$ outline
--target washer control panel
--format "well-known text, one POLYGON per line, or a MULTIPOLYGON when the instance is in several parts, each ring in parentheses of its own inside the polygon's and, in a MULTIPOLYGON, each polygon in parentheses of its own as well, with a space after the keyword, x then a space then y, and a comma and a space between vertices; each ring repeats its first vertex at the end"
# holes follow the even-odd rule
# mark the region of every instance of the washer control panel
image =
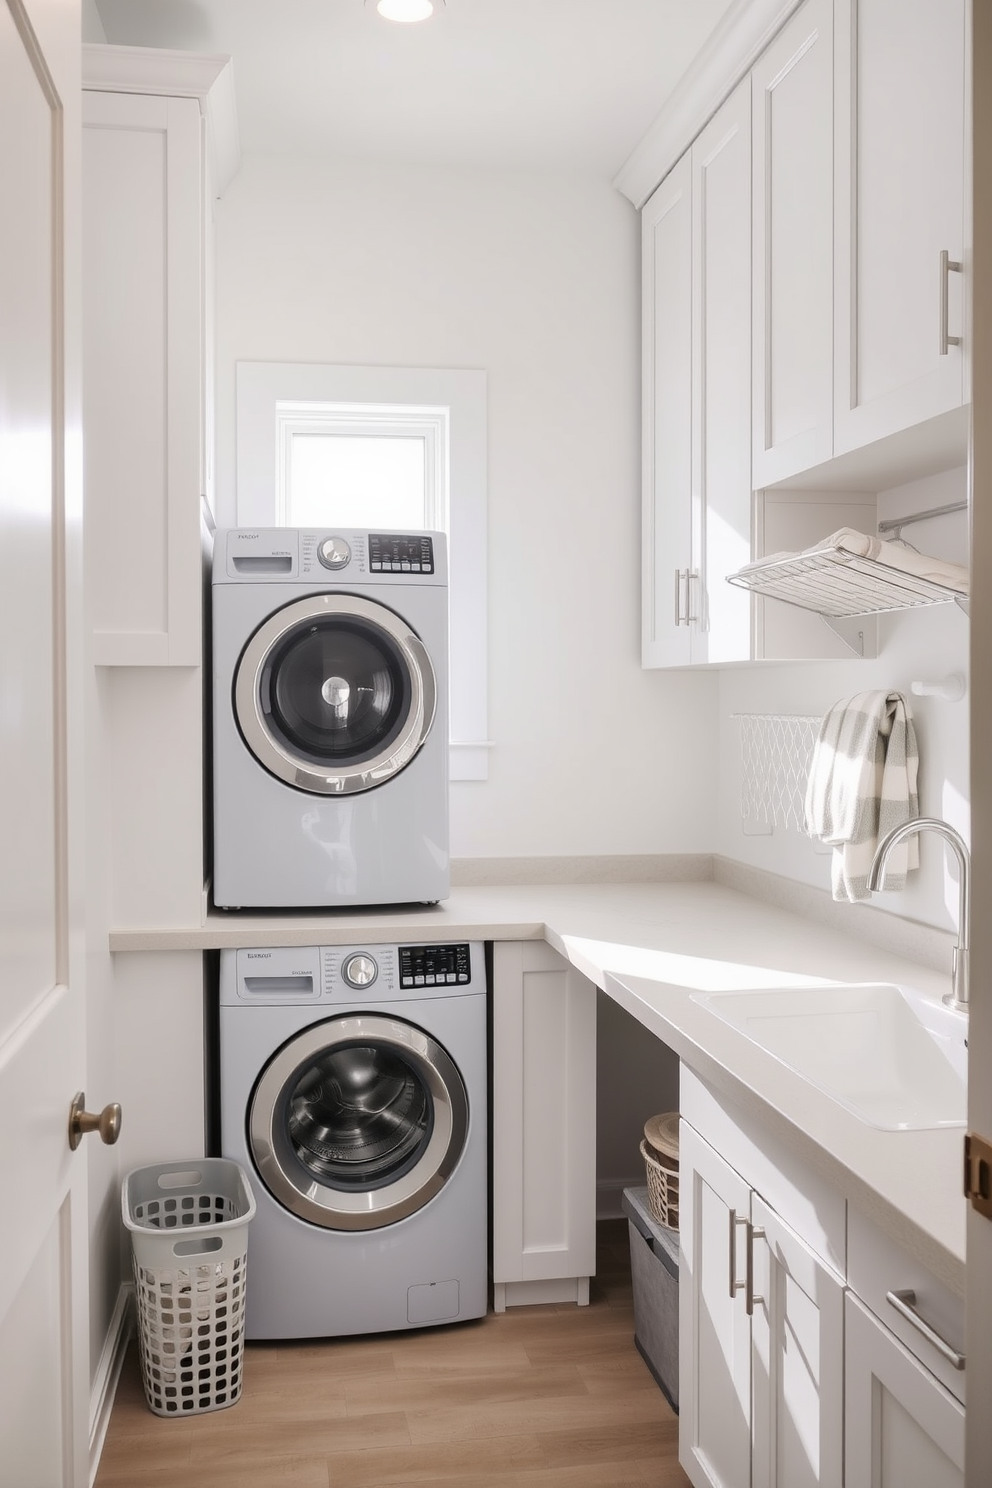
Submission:
POLYGON ((433 538, 424 534, 403 535, 391 534, 369 534, 368 541, 369 564, 371 572, 434 573, 433 538))
POLYGON ((255 948, 221 952, 221 1002, 260 1006, 319 1004, 375 1005, 390 1002, 414 1002, 419 998, 485 994, 484 949, 481 943, 405 944, 255 948))
POLYGON ((352 554, 350 544, 341 536, 329 536, 320 542, 317 549, 318 561, 330 570, 338 570, 347 566, 351 559, 352 554))
POLYGON ((378 965, 371 955, 359 952, 346 957, 341 968, 341 974, 346 983, 353 988, 364 988, 374 982, 378 974, 378 965))
POLYGON ((399 948, 400 988, 415 988, 467 984, 471 979, 470 946, 466 943, 450 945, 418 945, 399 948))

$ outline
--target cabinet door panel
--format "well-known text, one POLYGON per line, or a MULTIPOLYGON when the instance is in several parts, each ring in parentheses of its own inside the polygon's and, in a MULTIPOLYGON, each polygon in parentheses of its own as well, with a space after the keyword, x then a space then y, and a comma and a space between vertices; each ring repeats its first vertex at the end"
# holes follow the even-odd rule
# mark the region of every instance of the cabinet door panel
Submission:
POLYGON ((729 585, 725 578, 751 560, 750 395, 751 355, 751 152, 750 79, 745 79, 692 146, 693 257, 696 279, 693 300, 693 566, 702 576, 696 589, 699 620, 692 636, 692 660, 715 662, 748 659, 751 654, 751 602, 749 593, 729 585))
POLYGON ((690 157, 687 153, 642 209, 642 381, 643 385, 642 666, 657 667, 684 664, 690 660, 687 579, 692 566, 690 524, 691 440, 692 229, 690 157))
POLYGON ((747 1184, 684 1120, 680 1125, 680 1256, 679 1301, 680 1357, 679 1392, 680 1409, 679 1460, 696 1488, 750 1488, 750 1327, 741 1290, 731 1284, 744 1276, 743 1221, 747 1219, 750 1194, 747 1184), (742 1224, 732 1224, 732 1211, 742 1224))
POLYGON ((845 1488, 964 1488, 964 1408, 850 1292, 845 1301, 845 1488))
POLYGON ((496 1284, 587 1278, 595 1272, 595 1113, 596 988, 544 943, 506 943, 494 947, 493 1078, 493 1273, 496 1284))
POLYGON ((755 1227, 755 1300, 752 1328, 753 1435, 752 1488, 840 1488, 842 1481, 843 1389, 843 1283, 756 1194, 752 1198, 752 1221, 755 1227))
POLYGON ((87 602, 92 621, 94 660, 99 664, 197 666, 201 660, 201 595, 200 500, 202 492, 203 227, 201 118, 197 99, 84 92, 83 101, 84 386, 87 602))
MULTIPOLYGON (((964 247, 965 35, 964 0, 839 0, 837 13, 836 126, 836 269, 837 341, 835 447, 838 454, 961 405, 964 394, 962 347, 953 345, 940 354, 940 250, 961 263, 964 247)), ((963 321, 962 275, 951 271, 947 279, 949 333, 961 336, 963 321)))
POLYGON ((754 257, 753 262, 753 484, 757 489, 828 460, 832 452, 832 418, 833 20, 830 0, 807 0, 756 64, 752 72, 754 257))

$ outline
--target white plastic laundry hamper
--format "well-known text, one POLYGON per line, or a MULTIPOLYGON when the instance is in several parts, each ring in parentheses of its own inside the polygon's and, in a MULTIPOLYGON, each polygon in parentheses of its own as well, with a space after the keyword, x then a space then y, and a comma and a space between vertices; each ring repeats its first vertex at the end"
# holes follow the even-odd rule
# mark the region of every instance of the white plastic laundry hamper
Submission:
POLYGON ((127 1174, 122 1187, 122 1216, 131 1236, 142 1374, 147 1402, 153 1412, 166 1417, 202 1413, 230 1406, 238 1400, 242 1388, 248 1227, 257 1207, 247 1178, 239 1164, 226 1159, 210 1158, 140 1167, 127 1174))

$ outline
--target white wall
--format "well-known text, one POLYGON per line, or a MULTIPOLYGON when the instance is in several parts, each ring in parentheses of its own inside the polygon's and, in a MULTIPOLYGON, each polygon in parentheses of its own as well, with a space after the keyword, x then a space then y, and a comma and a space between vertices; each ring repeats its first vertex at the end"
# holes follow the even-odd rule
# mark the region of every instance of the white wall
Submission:
MULTIPOLYGON (((943 817, 969 837, 968 697, 959 703, 909 695, 912 680, 934 681, 968 669, 968 620, 953 603, 880 617, 878 659, 751 667, 721 674, 719 701, 720 775, 719 851, 728 856, 830 890, 830 856, 794 829, 776 829, 772 837, 743 835, 740 808, 741 766, 738 724, 730 716, 736 712, 822 715, 833 702, 862 690, 882 689, 906 694, 914 716, 920 754, 920 810, 923 815, 943 817)), ((893 913, 949 929, 956 925, 957 895, 956 869, 939 840, 930 835, 921 839, 921 867, 902 892, 876 895, 872 903, 893 913)), ((877 494, 879 520, 963 500, 967 494, 966 469, 960 468, 877 494)), ((906 527, 903 537, 925 553, 967 563, 967 514, 959 513, 906 527)))
POLYGON ((583 177, 386 166, 251 156, 217 207, 217 502, 219 523, 234 524, 235 366, 240 359, 483 368, 489 391, 490 779, 453 785, 451 847, 455 857, 710 851, 717 825, 711 786, 717 767, 714 676, 643 673, 639 665, 639 305, 638 220, 631 206, 605 182, 583 177))

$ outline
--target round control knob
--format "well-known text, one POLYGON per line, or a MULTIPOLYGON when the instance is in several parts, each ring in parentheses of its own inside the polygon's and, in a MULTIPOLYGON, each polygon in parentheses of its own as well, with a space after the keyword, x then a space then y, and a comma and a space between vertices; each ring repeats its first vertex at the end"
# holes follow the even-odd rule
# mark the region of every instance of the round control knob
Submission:
POLYGON ((360 953, 349 956, 344 963, 342 969, 342 975, 346 983, 350 986, 357 989, 366 987, 375 981, 378 973, 378 967, 374 959, 366 954, 360 953))
POLYGON ((317 551, 318 558, 322 565, 331 570, 339 570, 347 566, 351 558, 351 549, 346 540, 337 536, 332 536, 324 539, 319 543, 317 551))

